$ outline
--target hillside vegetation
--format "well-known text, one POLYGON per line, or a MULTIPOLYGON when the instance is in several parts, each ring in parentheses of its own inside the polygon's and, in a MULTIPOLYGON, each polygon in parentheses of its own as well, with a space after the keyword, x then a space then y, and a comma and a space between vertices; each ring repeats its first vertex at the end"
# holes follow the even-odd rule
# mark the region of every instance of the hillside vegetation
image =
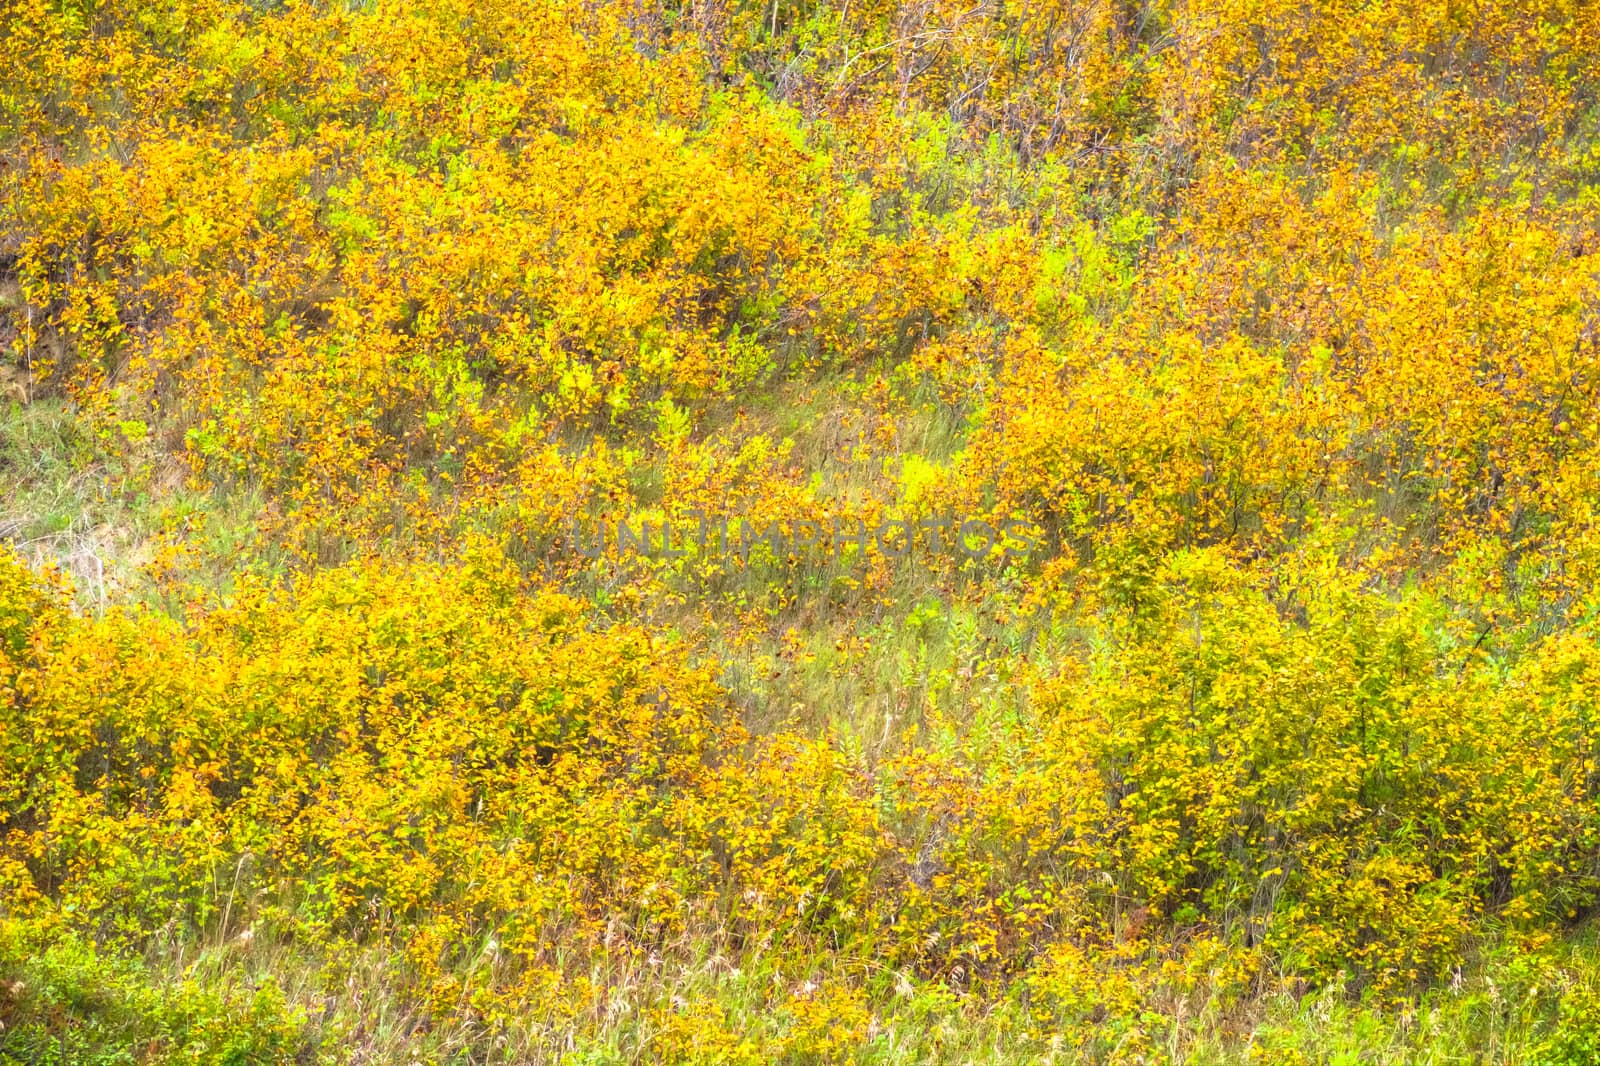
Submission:
POLYGON ((1600 5, 1574 0, 673 0, 0 0, 0 1061, 24 1063, 1519 1062, 1579 1066, 1600 1053, 1600 5))

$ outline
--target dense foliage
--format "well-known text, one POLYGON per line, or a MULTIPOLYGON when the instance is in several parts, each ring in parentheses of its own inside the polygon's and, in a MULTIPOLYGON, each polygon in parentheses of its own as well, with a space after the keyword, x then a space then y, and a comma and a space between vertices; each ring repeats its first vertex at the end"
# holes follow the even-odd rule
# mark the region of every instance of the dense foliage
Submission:
POLYGON ((0 1002, 0 1057, 26 1062, 537 1061, 1318 1060, 1447 1049, 1562 1064, 1600 1056, 1600 965, 1589 945, 1600 873, 1600 5, 1571 1, 1010 0, 886 2, 0 0, 0 487, 0 1002), (692 529, 713 514, 792 534, 731 554, 587 550, 578 532, 604 523, 692 529), (1035 531, 1038 552, 926 543, 949 516, 1035 531), (845 550, 805 551, 799 529, 871 528, 909 521, 915 553, 867 537, 845 550))

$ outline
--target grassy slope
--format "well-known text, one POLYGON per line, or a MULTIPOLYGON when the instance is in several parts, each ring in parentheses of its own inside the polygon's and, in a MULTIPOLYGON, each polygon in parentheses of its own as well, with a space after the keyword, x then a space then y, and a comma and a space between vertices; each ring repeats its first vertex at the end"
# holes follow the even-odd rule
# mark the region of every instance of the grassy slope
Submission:
MULTIPOLYGON (((854 1059, 881 1063, 1121 1060, 1334 1062, 1595 1061, 1600 951, 1583 925, 1552 935, 1493 918, 1476 927, 1461 968, 1385 1001, 1346 992, 1334 975, 1314 989, 1293 972, 1262 972, 1242 996, 1224 961, 1173 980, 1123 1014, 1090 1011, 1031 1017, 1018 996, 973 995, 947 975, 889 971, 872 955, 820 950, 798 959, 710 924, 688 928, 661 958, 605 958, 587 976, 600 991, 566 1029, 533 1023, 488 1030, 464 1014, 436 1018, 384 922, 363 946, 309 944, 250 924, 268 888, 237 892, 238 870, 211 875, 208 921, 147 930, 136 951, 80 927, 41 950, 37 942, 0 942, 0 1058, 39 1063, 154 1061, 261 1062, 330 1057, 362 1062, 559 1060, 576 1062, 854 1059)), ((1004 774, 1007 756, 1035 724, 1029 698, 1057 667, 1088 657, 1101 637, 1097 618, 1028 610, 1031 595, 1077 592, 1059 569, 983 575, 954 566, 905 566, 873 586, 854 567, 766 565, 705 578, 691 568, 553 564, 531 548, 517 561, 583 600, 593 623, 641 621, 718 666, 729 704, 757 736, 788 729, 838 750, 864 782, 913 744, 1004 774)), ((93 616, 127 601, 181 613, 191 593, 225 595, 244 572, 273 576, 365 558, 372 547, 328 536, 310 558, 273 539, 287 504, 270 455, 240 477, 192 477, 177 445, 187 424, 117 426, 40 391, 19 361, 0 411, 0 535, 33 565, 57 564, 72 576, 79 610, 93 616)), ((592 410, 564 425, 569 455, 589 455, 597 440, 631 452, 620 464, 624 505, 644 512, 672 501, 673 456, 695 446, 714 470, 753 443, 790 447, 759 485, 890 507, 906 503, 907 457, 938 466, 961 454, 984 421, 981 401, 944 377, 902 373, 914 327, 861 326, 876 359, 854 353, 825 368, 805 364, 803 339, 782 341, 775 317, 765 323, 780 369, 736 395, 694 401, 687 435, 669 447, 641 415, 614 431, 592 410)), ((955 146, 948 128, 903 146, 915 189, 866 192, 878 236, 890 241, 913 231, 906 202, 941 219, 962 204, 1019 204, 1036 226, 1054 192, 1052 171, 1019 160, 998 134, 987 151, 955 146)), ((1051 339, 1064 352, 1123 341, 1092 332, 1130 319, 1137 250, 1151 247, 1142 208, 1163 206, 1165 170, 1148 186, 1106 192, 1079 233, 1078 259, 1052 246, 1081 270, 1051 297, 1078 308, 1054 317, 1084 331, 1051 339)), ((1227 324, 1236 332, 1260 328, 1264 349, 1295 345, 1307 294, 1272 275, 1227 324)), ((491 509, 444 521, 450 537, 417 523, 380 544, 380 566, 454 554, 452 537, 476 522, 498 537, 510 527, 491 509)), ((1126 126, 1125 158, 1154 156, 1151 122, 1128 98, 1089 98, 1081 106, 1126 126)), ((497 953, 491 934, 477 930, 451 957, 462 980, 493 979, 497 953)), ((1396 216, 1436 219, 1460 208, 1443 184, 1414 184, 1396 216)), ((1415 500, 1396 489, 1376 507, 1378 525, 1410 523, 1415 500)), ((1244 942, 1250 916, 1230 914, 1215 931, 1225 943, 1244 942)), ((433 397, 445 424, 469 407, 442 387, 433 397)), ((1121 961, 1160 972, 1165 945, 1121 961)), ((420 473, 433 488, 455 453, 441 452, 420 473)), ((1121 971, 1107 967, 1088 982, 1117 990, 1121 971)), ((302 307, 290 332, 326 325, 302 307)), ((1111 918, 1120 936, 1136 920, 1118 905, 1111 918)), ((1210 276, 1191 263, 1173 286, 1210 276)), ((1371 546, 1357 541, 1345 555, 1360 560, 1371 546)), ((975 325, 973 351, 993 338, 975 325)), ((1396 480, 1416 472, 1379 467, 1396 480)))
MULTIPOLYGON (((819 958, 798 974, 790 961, 729 942, 713 928, 696 931, 672 967, 612 965, 592 976, 607 992, 580 1046, 538 1028, 487 1033, 435 1018, 382 939, 359 954, 320 954, 225 920, 200 939, 171 931, 148 942, 143 959, 108 956, 70 937, 37 956, 29 944, 0 944, 0 1058, 21 1063, 212 1062, 236 1064, 331 1057, 350 1062, 637 1062, 660 1058, 664 1039, 691 1061, 759 1060, 802 1026, 773 990, 838 980, 871 988, 869 1040, 837 1049, 853 1061, 887 1064, 1069 1062, 1133 1059, 1190 1062, 1454 1063, 1466 1061, 1584 1063, 1596 1054, 1589 1004, 1600 1004, 1600 955, 1587 932, 1557 941, 1484 941, 1454 979, 1398 1007, 1390 1000, 1367 1003, 1332 986, 1317 992, 1289 983, 1243 999, 1199 981, 1160 1006, 1164 1021, 1137 1034, 1079 1019, 1061 1035, 1008 1004, 986 1004, 905 974, 873 973, 871 959, 819 958), (1085 1043, 1084 1024, 1104 1031, 1085 1043)), ((894 608, 818 614, 803 598, 774 616, 767 639, 726 644, 697 609, 661 607, 657 625, 682 627, 685 638, 724 665, 723 683, 754 729, 799 728, 829 735, 867 772, 913 733, 934 739, 992 731, 1002 744, 1007 720, 1021 712, 1016 687, 972 669, 995 647, 1023 648, 1048 662, 1052 637, 1032 623, 998 624, 981 585, 965 599, 946 575, 913 566, 893 585, 894 608), (865 653, 851 654, 850 637, 864 638, 865 653)), ((165 599, 145 563, 183 531, 176 563, 185 583, 226 584, 237 571, 277 565, 250 534, 249 508, 202 492, 149 492, 154 469, 133 470, 100 449, 66 406, 11 406, 0 423, 0 473, 16 541, 40 563, 67 567, 84 611, 100 610, 103 597, 165 599)), ((797 437, 806 462, 819 466, 825 450, 806 438, 821 425, 848 425, 857 411, 776 404, 771 423, 797 437)), ((911 436, 949 440, 949 426, 911 421, 911 436)), ((235 902, 224 870, 213 890, 225 913, 235 902)), ((742 581, 757 596, 776 576, 763 570, 742 581)), ((579 576, 572 591, 593 597, 595 589, 579 576)), ((806 393, 811 406, 829 389, 806 393)), ((789 1056, 814 1062, 816 1051, 789 1056)))

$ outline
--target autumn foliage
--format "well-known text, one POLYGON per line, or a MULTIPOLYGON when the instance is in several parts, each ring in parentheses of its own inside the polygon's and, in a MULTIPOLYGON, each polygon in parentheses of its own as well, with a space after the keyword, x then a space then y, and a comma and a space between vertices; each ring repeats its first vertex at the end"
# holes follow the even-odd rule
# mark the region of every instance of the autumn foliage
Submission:
MULTIPOLYGON (((151 516, 91 578, 1 523, 0 731, 0 1055, 84 1057, 137 1032, 142 1060, 732 1061, 1157 1060, 1253 1053, 1307 1061, 1270 1012, 1314 994, 1394 1017, 1476 978, 1527 989, 1523 1054, 1562 1063, 1600 1052, 1600 967, 1570 961, 1600 904, 1600 8, 1583 2, 763 2, 0 0, 0 370, 11 421, 62 408, 92 443, 87 475, 151 516), (574 525, 737 516, 759 526, 914 521, 953 511, 1038 531, 1039 553, 893 553, 585 554, 574 525), (119 960, 131 966, 117 1010, 47 1008, 24 984, 75 981, 119 960), (203 960, 211 991, 160 983, 203 960), (249 529, 225 544, 206 532, 220 515, 249 529)), ((0 482, 20 500, 32 474, 0 457, 0 482)))

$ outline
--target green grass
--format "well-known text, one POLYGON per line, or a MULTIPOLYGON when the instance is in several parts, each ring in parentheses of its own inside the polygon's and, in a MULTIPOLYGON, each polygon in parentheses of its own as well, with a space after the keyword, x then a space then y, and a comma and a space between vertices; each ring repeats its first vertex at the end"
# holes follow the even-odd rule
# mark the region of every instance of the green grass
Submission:
MULTIPOLYGON (((597 991, 588 1013, 558 1021, 537 1011, 524 1022, 495 1030, 461 1023, 436 1024, 395 945, 380 939, 339 957, 305 956, 290 942, 233 933, 196 942, 169 935, 138 957, 119 956, 70 937, 44 942, 20 939, 0 929, 0 1062, 49 1064, 161 1062, 224 1064, 347 1062, 624 1064, 657 1061, 754 1061, 754 1047, 787 1049, 779 1062, 837 1061, 826 1049, 826 1012, 866 1014, 869 1037, 841 1060, 888 1066, 928 1063, 1096 1063, 1103 1062, 1379 1064, 1389 1066, 1483 1062, 1589 1066, 1600 1049, 1600 948, 1592 931, 1534 952, 1508 942, 1489 945, 1456 980, 1402 1006, 1366 1004, 1331 987, 1317 992, 1279 987, 1241 1002, 1202 985, 1157 1013, 1105 1021, 1031 1018, 1014 996, 988 1008, 936 981, 921 980, 845 953, 816 958, 804 973, 785 968, 761 947, 738 949, 713 930, 701 930, 670 957, 614 962, 583 975, 597 991)), ((492 963, 492 951, 466 952, 457 970, 466 987, 492 963)))
POLYGON ((193 489, 180 461, 160 453, 152 443, 109 445, 64 400, 48 399, 28 404, 0 403, 0 537, 35 567, 56 566, 71 578, 82 607, 98 610, 119 599, 167 600, 161 584, 172 581, 225 590, 236 574, 250 570, 282 572, 285 560, 258 532, 263 499, 259 490, 244 486, 224 496, 193 489))

